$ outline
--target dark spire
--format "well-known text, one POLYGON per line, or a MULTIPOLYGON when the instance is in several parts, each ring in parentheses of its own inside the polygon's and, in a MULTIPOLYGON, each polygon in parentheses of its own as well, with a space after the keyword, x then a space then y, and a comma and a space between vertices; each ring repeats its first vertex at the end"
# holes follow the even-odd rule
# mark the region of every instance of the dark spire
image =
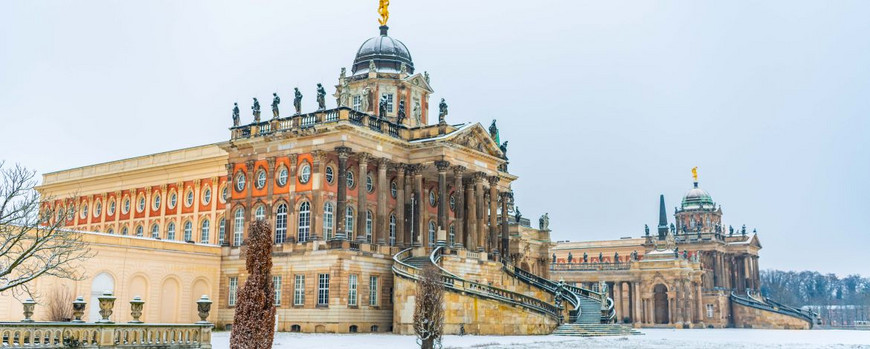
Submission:
POLYGON ((659 239, 664 239, 667 233, 668 229, 668 224, 665 203, 663 193, 660 197, 660 207, 659 220, 658 231, 659 239))

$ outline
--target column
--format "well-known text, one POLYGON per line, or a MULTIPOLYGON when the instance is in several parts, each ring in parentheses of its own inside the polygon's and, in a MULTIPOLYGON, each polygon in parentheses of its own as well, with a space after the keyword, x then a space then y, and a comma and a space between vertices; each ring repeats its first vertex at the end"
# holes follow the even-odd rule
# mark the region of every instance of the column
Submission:
POLYGON ((482 171, 474 174, 476 201, 476 207, 477 227, 476 231, 477 243, 476 241, 477 250, 481 252, 484 251, 487 244, 486 240, 487 232, 486 234, 485 208, 483 183, 485 175, 482 171))
POLYGON ((703 297, 702 288, 699 282, 695 285, 696 291, 696 308, 697 306, 696 312, 697 322, 702 322, 703 320, 703 313, 704 309, 703 304, 703 297))
POLYGON ((298 208, 295 200, 296 192, 296 186, 298 179, 297 171, 298 167, 298 154, 294 153, 289 155, 288 193, 287 196, 288 205, 287 218, 287 237, 292 239, 298 242, 298 230, 293 228, 297 226, 298 216, 296 209, 298 208))
MULTIPOLYGON (((491 176, 487 178, 489 185, 489 194, 490 198, 489 207, 489 247, 488 245, 489 253, 499 249, 500 239, 498 239, 497 207, 498 203, 498 198, 497 185, 500 179, 496 176, 491 176)), ((503 251, 499 251, 500 254, 503 251)))
MULTIPOLYGON (((275 177, 275 167, 276 161, 275 157, 268 157, 267 160, 268 165, 266 171, 267 169, 267 181, 266 185, 267 191, 267 197, 266 202, 271 206, 274 202, 272 198, 273 192, 274 187, 276 182, 275 177)), ((266 219, 268 222, 272 222, 273 207, 269 206, 266 210, 266 219)), ((289 229, 289 223, 288 226, 289 229)), ((274 233, 273 236, 274 239, 274 233)))
POLYGON ((437 221, 438 227, 438 231, 447 230, 447 213, 449 210, 447 199, 447 171, 450 165, 447 161, 440 160, 434 162, 438 173, 438 216, 437 221))
MULTIPOLYGON (((501 198, 501 246, 500 248, 501 252, 501 256, 508 261, 510 261, 510 246, 509 233, 508 210, 508 205, 510 198, 510 192, 504 192, 500 194, 501 198)), ((544 271, 545 274, 549 274, 549 268, 545 268, 544 271)), ((547 258, 548 262, 551 259, 547 258)))
POLYGON ((462 177, 465 167, 461 166, 454 166, 454 196, 455 200, 454 205, 454 216, 455 238, 455 244, 461 246, 465 246, 465 240, 463 235, 464 231, 464 200, 463 195, 464 191, 463 188, 462 177))
POLYGON ((426 204, 423 193, 423 177, 422 173, 423 167, 419 164, 415 166, 414 177, 414 184, 415 190, 414 197, 415 205, 414 220, 416 237, 413 242, 419 246, 426 246, 426 239, 423 238, 427 234, 426 223, 424 217, 425 206, 426 204))
MULTIPOLYGON (((247 174, 246 185, 245 210, 246 208, 244 227, 246 231, 249 231, 250 225, 254 218, 254 210, 252 206, 253 202, 252 193, 253 188, 255 185, 255 169, 253 160, 248 160, 246 163, 247 174)), ((184 188, 182 183, 178 190, 178 202, 177 206, 179 209, 179 213, 183 204, 184 196, 184 188)), ((177 224, 176 236, 181 233, 183 237, 183 221, 179 220, 177 224)), ((242 246, 247 236, 247 235, 244 231, 241 235, 242 246)))
POLYGON ((617 323, 620 323, 623 316, 623 310, 622 287, 622 282, 617 281, 612 284, 614 284, 614 307, 616 314, 616 319, 617 323))
POLYGON ((335 148, 338 158, 337 199, 335 217, 336 224, 335 237, 336 240, 341 240, 345 239, 346 229, 346 219, 345 219, 347 203, 347 160, 351 152, 351 148, 343 146, 335 148))
POLYGON ((477 209, 475 192, 474 187, 474 180, 472 176, 467 182, 465 191, 466 197, 466 210, 467 214, 466 231, 466 247, 468 250, 477 251, 478 246, 477 229, 477 209))
POLYGON ((396 246, 405 247, 408 240, 405 239, 406 228, 405 219, 405 206, 406 202, 405 197, 405 164, 400 163, 395 164, 395 168, 397 176, 397 193, 396 197, 397 203, 395 212, 396 218, 396 246))
POLYGON ((415 231, 416 215, 413 211, 419 203, 416 200, 413 188, 414 172, 416 171, 417 165, 405 165, 404 190, 405 199, 404 202, 405 206, 403 207, 404 217, 403 223, 404 227, 404 239, 406 246, 415 245, 415 231))
MULTIPOLYGON (((326 153, 321 150, 316 150, 312 152, 313 162, 311 166, 312 170, 311 178, 312 184, 312 196, 310 214, 310 222, 311 230, 309 235, 311 240, 326 239, 323 235, 323 215, 324 209, 323 194, 323 190, 325 179, 323 175, 325 171, 326 157, 326 153)), ((336 216, 334 211, 333 217, 336 216)))
POLYGON ((358 156, 359 171, 357 187, 358 191, 357 228, 357 242, 366 242, 366 228, 367 206, 367 164, 370 157, 369 153, 359 153, 358 156))
POLYGON ((389 188, 387 181, 387 168, 390 162, 385 158, 380 158, 377 160, 378 168, 378 182, 377 186, 378 190, 377 203, 377 212, 376 223, 377 221, 375 232, 376 238, 375 240, 377 244, 382 245, 387 244, 389 239, 389 222, 386 215, 386 201, 389 188))
MULTIPOLYGON (((229 246, 233 235, 233 217, 232 213, 233 205, 233 201, 232 196, 235 191, 234 184, 234 179, 233 172, 235 164, 230 162, 226 166, 226 184, 228 192, 228 198, 226 199, 224 212, 225 226, 224 242, 220 242, 220 237, 218 236, 218 241, 221 246, 229 246)), ((164 220, 161 224, 163 228, 161 229, 166 229, 167 224, 165 216, 168 215, 169 211, 168 206, 164 211, 164 220)), ((219 230, 216 230, 216 236, 219 235, 219 230)), ((169 193, 167 190, 167 196, 169 193)))

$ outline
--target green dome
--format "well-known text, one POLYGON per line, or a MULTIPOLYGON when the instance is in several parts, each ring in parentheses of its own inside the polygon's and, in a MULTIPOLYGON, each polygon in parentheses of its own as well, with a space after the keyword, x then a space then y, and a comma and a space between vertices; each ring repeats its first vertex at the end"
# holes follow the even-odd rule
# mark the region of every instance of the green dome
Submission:
POLYGON ((683 209, 700 208, 712 208, 714 203, 711 197, 705 190, 699 188, 696 181, 694 188, 689 191, 682 199, 682 205, 681 205, 683 209))

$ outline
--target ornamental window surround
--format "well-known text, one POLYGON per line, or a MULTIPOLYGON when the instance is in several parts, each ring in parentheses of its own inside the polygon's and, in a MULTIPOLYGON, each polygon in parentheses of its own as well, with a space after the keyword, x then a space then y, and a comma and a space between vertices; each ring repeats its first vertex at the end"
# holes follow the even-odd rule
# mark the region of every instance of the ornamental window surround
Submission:
POLYGON ((176 207, 177 203, 177 193, 173 191, 171 194, 170 192, 168 206, 170 209, 174 209, 176 207))
POLYGON ((433 188, 429 190, 429 196, 428 194, 429 203, 431 206, 435 207, 437 203, 435 191, 435 189, 433 188))
POLYGON ((255 220, 264 220, 265 218, 265 207, 262 205, 261 205, 257 207, 255 211, 255 220))
POLYGON ((83 202, 81 211, 80 216, 81 219, 86 219, 88 216, 88 204, 83 202))
POLYGON ((137 206, 137 212, 141 212, 140 213, 144 211, 146 207, 146 203, 144 195, 140 195, 137 206))
POLYGON ((301 184, 306 184, 310 181, 311 173, 311 164, 306 161, 304 161, 299 170, 299 180, 301 184))
POLYGON ((116 208, 116 201, 113 197, 113 199, 111 199, 109 203, 109 207, 107 212, 109 216, 113 216, 115 214, 116 208))
POLYGON ((136 228, 135 232, 137 237, 142 237, 144 234, 144 230, 142 226, 143 225, 138 225, 136 228))
POLYGON ((256 182, 255 185, 257 189, 263 189, 265 186, 267 177, 266 176, 266 171, 261 168, 257 172, 256 182))
POLYGON ((219 222, 219 244, 223 244, 226 240, 226 219, 222 217, 219 222))
POLYGON ((328 241, 332 237, 334 224, 334 211, 333 204, 329 202, 324 204, 324 208, 323 219, 324 217, 323 226, 323 233, 324 239, 328 241))
POLYGON ((286 238, 287 222, 287 205, 282 203, 278 207, 276 211, 275 234, 275 243, 279 244, 284 242, 286 238))
POLYGON ((278 172, 277 181, 278 186, 282 187, 286 185, 288 180, 289 173, 287 168, 283 165, 279 168, 278 172))
POLYGON ((155 223, 156 224, 153 224, 151 228, 151 232, 152 238, 157 239, 159 238, 159 225, 155 223))
POLYGON ((203 205, 209 205, 211 200, 212 196, 211 188, 207 187, 203 189, 202 200, 203 205))
POLYGON ((169 222, 167 228, 167 240, 175 240, 175 233, 176 227, 174 222, 169 222))
POLYGON ((152 207, 155 211, 160 209, 162 202, 159 192, 155 192, 153 195, 152 200, 152 207))
POLYGON ((297 232, 298 242, 304 242, 308 241, 310 230, 310 206, 309 202, 305 201, 300 206, 299 210, 298 223, 298 227, 297 232))
POLYGON ((206 218, 201 222, 200 239, 200 243, 206 244, 209 242, 210 234, 210 221, 206 218))
POLYGON ((101 201, 97 200, 96 204, 95 202, 94 213, 94 217, 98 217, 101 215, 102 211, 102 205, 101 201))
POLYGON ((334 180, 334 172, 333 167, 329 166, 327 166, 325 172, 326 181, 330 184, 332 184, 334 180))
POLYGON ((398 190, 397 184, 395 180, 392 180, 390 184, 390 190, 392 198, 397 198, 397 188, 398 190))
POLYGON ((238 171, 235 177, 235 187, 236 191, 240 193, 244 191, 246 185, 245 181, 246 181, 245 175, 243 171, 238 171))
POLYGON ((192 225, 191 221, 186 221, 184 225, 183 236, 183 241, 188 242, 193 241, 192 236, 192 225))
POLYGON ((190 207, 193 205, 194 201, 194 194, 193 190, 189 188, 187 191, 185 201, 185 205, 186 207, 190 207))
POLYGON ((366 176, 366 190, 370 193, 374 191, 374 182, 370 171, 366 176))
POLYGON ((353 188, 355 183, 354 180, 354 176, 352 170, 349 168, 346 173, 347 173, 347 189, 351 189, 353 188))
POLYGON ((244 210, 245 209, 241 208, 236 209, 234 217, 233 246, 241 246, 244 226, 244 210))

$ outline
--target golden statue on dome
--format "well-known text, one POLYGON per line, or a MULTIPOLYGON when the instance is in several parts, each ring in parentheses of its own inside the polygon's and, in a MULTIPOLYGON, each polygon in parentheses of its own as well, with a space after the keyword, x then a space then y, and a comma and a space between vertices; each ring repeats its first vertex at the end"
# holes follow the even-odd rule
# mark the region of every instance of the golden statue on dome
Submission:
POLYGON ((698 182, 698 176, 697 171, 698 167, 696 166, 692 168, 692 177, 693 175, 694 182, 698 182))
POLYGON ((378 12, 380 15, 379 22, 381 26, 386 26, 389 16, 388 5, 389 7, 389 0, 380 0, 379 3, 379 7, 378 12))

